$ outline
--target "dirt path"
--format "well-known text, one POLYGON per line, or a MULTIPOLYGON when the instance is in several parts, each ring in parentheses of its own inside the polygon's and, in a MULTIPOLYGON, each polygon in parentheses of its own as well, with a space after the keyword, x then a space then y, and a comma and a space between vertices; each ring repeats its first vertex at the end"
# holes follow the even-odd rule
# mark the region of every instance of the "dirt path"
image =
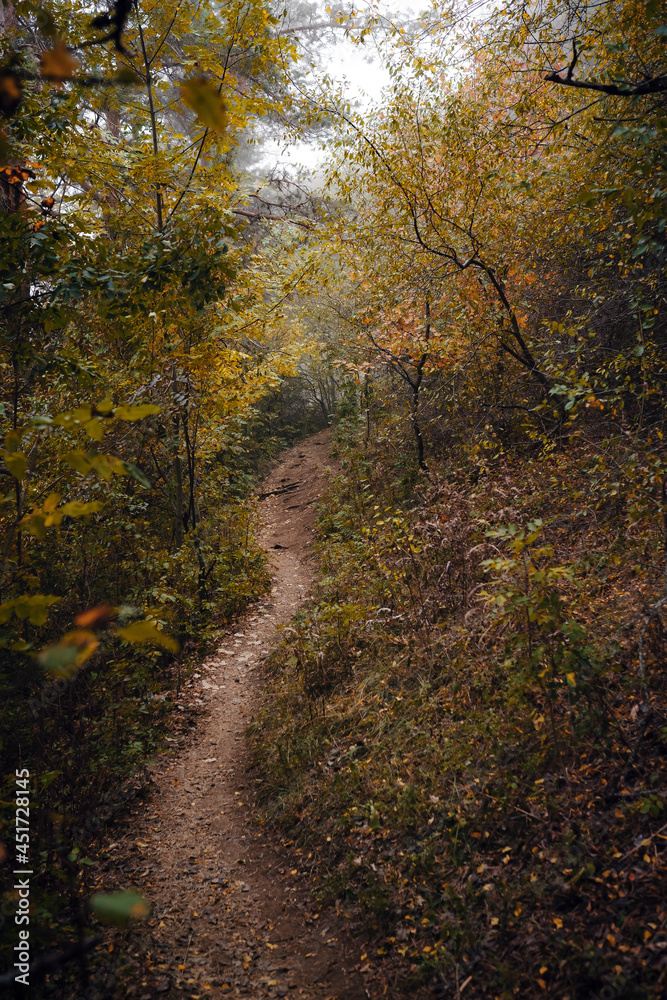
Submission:
POLYGON ((315 1000, 356 1000, 366 995, 350 965, 359 959, 343 920, 326 910, 319 913, 296 870, 289 871, 273 832, 253 823, 251 780, 246 773, 247 757, 244 732, 261 698, 260 661, 280 639, 277 629, 288 622, 306 597, 314 576, 308 549, 315 515, 311 503, 320 495, 329 458, 329 433, 324 431, 288 451, 264 484, 262 545, 275 556, 275 577, 270 595, 202 666, 200 680, 209 708, 181 756, 153 775, 155 786, 140 817, 135 817, 128 840, 115 848, 114 872, 133 870, 123 887, 136 886, 153 904, 153 920, 137 937, 134 961, 138 977, 125 994, 143 1000, 158 996, 167 998, 244 996, 258 1000, 279 995, 315 1000))

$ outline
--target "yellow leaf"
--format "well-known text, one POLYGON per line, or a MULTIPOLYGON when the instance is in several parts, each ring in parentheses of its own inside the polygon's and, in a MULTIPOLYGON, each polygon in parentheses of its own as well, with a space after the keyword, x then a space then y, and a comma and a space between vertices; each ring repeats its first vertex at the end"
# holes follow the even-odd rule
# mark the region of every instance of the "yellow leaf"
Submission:
POLYGON ((1 451, 2 456, 6 466, 11 475, 19 481, 22 481, 25 476, 27 469, 27 460, 25 454, 22 452, 11 453, 6 451, 1 451))
POLYGON ((102 441, 104 434, 104 428, 102 423, 99 419, 93 418, 85 423, 84 427, 89 436, 98 442, 102 441))
POLYGON ((103 508, 104 504, 102 501, 92 501, 87 503, 79 501, 70 501, 55 510, 45 518, 45 526, 59 525, 62 521, 63 517, 68 516, 73 518, 85 516, 97 512, 103 508))
POLYGON ((22 595, 0 604, 0 622, 7 622, 13 613, 21 620, 27 619, 31 624, 42 625, 46 622, 49 607, 54 603, 59 602, 62 598, 52 595, 22 595))
POLYGON ((128 475, 127 463, 116 456, 112 455, 107 455, 102 457, 104 457, 115 475, 121 475, 123 476, 128 475))
POLYGON ((5 436, 5 444, 6 448, 9 453, 14 453, 18 451, 20 445, 21 433, 19 430, 9 430, 5 436))
POLYGON ((59 83, 64 80, 69 80, 79 67, 79 63, 69 52, 63 42, 59 40, 53 48, 42 53, 40 57, 40 70, 42 76, 54 82, 59 83))
POLYGON ((114 410, 114 416, 120 419, 131 421, 136 421, 150 415, 156 414, 160 412, 160 406, 153 404, 143 404, 139 405, 119 405, 114 410))
POLYGON ((566 676, 567 681, 570 686, 574 688, 576 687, 576 677, 574 673, 567 673, 566 676))
POLYGON ((159 646, 171 652, 176 653, 180 648, 178 642, 167 634, 159 630, 153 622, 145 620, 135 622, 119 630, 118 634, 120 638, 130 642, 141 643, 151 643, 159 646))
POLYGON ((91 467, 95 469, 99 476, 106 481, 110 481, 112 479, 114 471, 111 460, 110 462, 111 456, 102 455, 98 455, 90 458, 91 467))
POLYGON ((53 419, 52 424, 58 426, 68 427, 72 424, 79 424, 84 423, 90 420, 92 415, 92 409, 90 405, 85 405, 57 415, 53 419))
POLYGON ((227 112, 226 105, 216 86, 204 78, 185 80, 181 85, 181 97, 205 126, 221 135, 225 134, 227 123, 227 112))
POLYGON ((92 467, 91 463, 85 453, 79 450, 77 450, 65 454, 63 457, 70 466, 81 474, 85 476, 91 471, 92 467))
POLYGON ((29 533, 39 540, 43 540, 46 536, 46 521, 44 515, 38 513, 32 515, 28 518, 26 518, 21 522, 26 524, 28 529, 29 533))
POLYGON ((108 397, 107 397, 95 405, 95 411, 103 416, 107 416, 113 409, 113 401, 108 397))

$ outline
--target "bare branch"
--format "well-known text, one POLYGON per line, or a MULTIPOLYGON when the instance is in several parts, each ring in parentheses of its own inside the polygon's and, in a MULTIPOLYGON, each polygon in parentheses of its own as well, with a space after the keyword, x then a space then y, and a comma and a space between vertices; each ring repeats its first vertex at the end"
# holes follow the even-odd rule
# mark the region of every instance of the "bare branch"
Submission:
POLYGON ((573 80, 573 73, 580 55, 576 45, 576 39, 573 39, 573 56, 565 77, 561 76, 562 70, 555 71, 545 76, 545 81, 580 89, 592 90, 611 96, 620 96, 629 97, 642 96, 654 93, 667 92, 667 75, 662 75, 651 78, 639 84, 624 83, 616 84, 602 84, 591 81, 573 80))
POLYGON ((292 219, 286 216, 282 216, 253 212, 239 208, 232 209, 233 214, 239 215, 254 220, 265 220, 285 222, 310 230, 314 228, 312 224, 302 221, 292 219))

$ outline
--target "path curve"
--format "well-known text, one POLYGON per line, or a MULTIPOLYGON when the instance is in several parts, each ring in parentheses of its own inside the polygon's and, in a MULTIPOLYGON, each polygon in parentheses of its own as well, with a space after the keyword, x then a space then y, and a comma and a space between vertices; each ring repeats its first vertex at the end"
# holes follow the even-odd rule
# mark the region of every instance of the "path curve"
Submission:
POLYGON ((261 700, 261 661, 280 639, 279 628, 287 623, 305 599, 313 582, 314 569, 309 550, 315 514, 312 504, 321 494, 330 460, 330 432, 324 431, 289 449, 262 485, 262 542, 274 562, 273 586, 264 603, 258 605, 200 668, 201 697, 210 699, 186 750, 152 775, 155 785, 139 816, 132 817, 131 842, 118 845, 113 868, 129 870, 118 862, 129 860, 136 874, 129 884, 135 885, 153 904, 152 919, 136 939, 134 961, 138 977, 125 994, 143 1000, 201 997, 248 997, 255 1000, 287 996, 307 1000, 362 1000, 366 995, 352 966, 352 943, 343 919, 328 911, 318 912, 303 881, 290 872, 273 832, 253 823, 251 778, 247 774, 247 749, 244 732, 261 700))

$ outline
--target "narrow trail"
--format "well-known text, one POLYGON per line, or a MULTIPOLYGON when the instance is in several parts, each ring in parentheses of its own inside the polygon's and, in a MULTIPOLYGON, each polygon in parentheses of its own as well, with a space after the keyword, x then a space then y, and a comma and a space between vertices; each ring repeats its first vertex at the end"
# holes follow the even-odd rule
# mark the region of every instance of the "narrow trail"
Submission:
POLYGON ((323 432, 288 450, 262 486, 263 545, 274 558, 274 584, 264 603, 254 608, 239 631, 230 635, 200 669, 201 698, 208 698, 207 709, 179 757, 152 773, 155 784, 139 815, 134 815, 128 837, 115 848, 113 869, 125 888, 136 887, 153 903, 153 919, 137 934, 133 955, 137 977, 125 994, 139 999, 244 996, 255 1000, 288 996, 308 1000, 360 1000, 366 995, 352 967, 359 957, 343 918, 325 910, 320 913, 309 894, 304 878, 289 870, 274 832, 253 822, 252 778, 247 775, 247 750, 244 733, 262 699, 260 662, 280 639, 278 628, 288 622, 309 593, 314 574, 309 548, 315 515, 312 505, 322 491, 330 447, 329 432, 323 432))

